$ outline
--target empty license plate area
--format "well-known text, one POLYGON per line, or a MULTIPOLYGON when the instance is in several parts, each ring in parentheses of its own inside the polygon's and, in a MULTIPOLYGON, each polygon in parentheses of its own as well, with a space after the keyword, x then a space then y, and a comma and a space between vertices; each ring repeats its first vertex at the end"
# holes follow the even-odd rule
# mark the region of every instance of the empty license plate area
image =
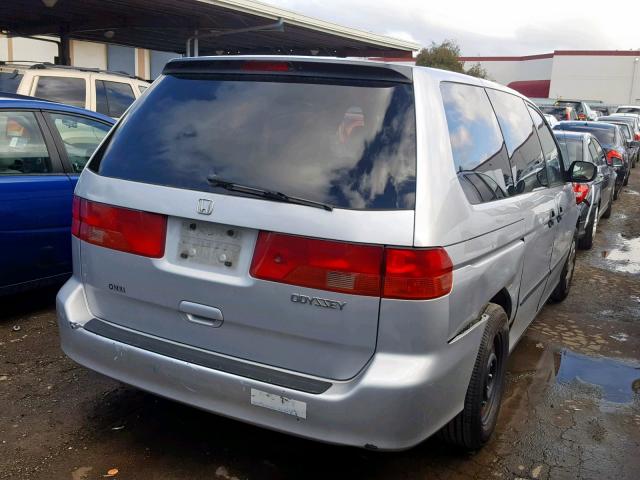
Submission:
MULTIPOLYGON (((179 236, 175 260, 177 264, 206 267, 210 267, 219 271, 236 271, 240 265, 244 251, 249 250, 254 241, 252 232, 234 226, 184 219, 179 219, 179 236)), ((247 256, 251 253, 247 251, 247 256)))

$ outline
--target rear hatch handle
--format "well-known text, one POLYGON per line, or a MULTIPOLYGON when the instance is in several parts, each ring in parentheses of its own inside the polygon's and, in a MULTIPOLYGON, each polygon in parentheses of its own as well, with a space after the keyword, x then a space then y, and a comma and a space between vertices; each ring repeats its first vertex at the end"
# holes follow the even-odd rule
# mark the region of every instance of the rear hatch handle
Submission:
POLYGON ((222 325, 224 318, 221 310, 215 307, 210 306, 187 301, 181 301, 179 307, 180 312, 184 313, 188 321, 201 325, 217 328, 222 325))

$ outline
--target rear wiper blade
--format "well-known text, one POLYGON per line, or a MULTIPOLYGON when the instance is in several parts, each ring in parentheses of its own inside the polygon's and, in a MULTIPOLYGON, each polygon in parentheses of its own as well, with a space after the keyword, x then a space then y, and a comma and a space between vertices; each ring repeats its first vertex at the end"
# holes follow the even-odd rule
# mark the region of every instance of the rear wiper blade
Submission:
POLYGON ((282 192, 255 187, 236 183, 224 180, 215 175, 209 175, 207 178, 208 183, 213 187, 218 187, 227 190, 260 197, 271 200, 323 209, 327 211, 332 211, 333 207, 324 203, 288 195, 282 192))

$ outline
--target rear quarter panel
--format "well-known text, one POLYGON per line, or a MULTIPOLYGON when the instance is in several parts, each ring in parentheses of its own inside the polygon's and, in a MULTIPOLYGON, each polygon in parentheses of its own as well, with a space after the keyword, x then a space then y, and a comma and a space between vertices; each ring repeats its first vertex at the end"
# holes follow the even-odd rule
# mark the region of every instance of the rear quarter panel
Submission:
POLYGON ((464 194, 455 173, 448 129, 440 89, 440 81, 459 81, 484 86, 482 81, 463 77, 459 80, 445 71, 415 69, 414 76, 417 111, 417 149, 418 153, 417 174, 416 220, 414 243, 416 247, 445 246, 454 266, 453 289, 448 298, 447 314, 441 321, 448 323, 439 341, 450 340, 477 319, 489 300, 505 287, 508 291, 513 306, 511 320, 515 314, 523 265, 525 232, 530 231, 533 225, 532 204, 535 195, 523 195, 478 205, 471 205, 464 194))

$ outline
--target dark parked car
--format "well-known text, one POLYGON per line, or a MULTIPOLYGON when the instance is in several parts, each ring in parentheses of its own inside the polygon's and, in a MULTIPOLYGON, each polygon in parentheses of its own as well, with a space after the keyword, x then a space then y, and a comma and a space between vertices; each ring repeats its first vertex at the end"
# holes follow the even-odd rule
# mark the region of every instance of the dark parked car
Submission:
POLYGON ((623 185, 627 185, 630 172, 629 152, 625 144, 624 137, 620 126, 603 122, 573 121, 563 121, 554 127, 554 130, 560 130, 590 133, 596 137, 600 144, 605 149, 606 155, 607 163, 615 168, 617 173, 616 186, 614 193, 614 199, 617 199, 619 193, 623 185))
POLYGON ((578 234, 578 248, 591 249, 600 217, 609 218, 612 212, 613 199, 617 174, 613 166, 608 165, 605 152, 594 135, 587 133, 581 133, 555 130, 554 134, 560 146, 565 167, 576 161, 586 161, 595 164, 598 170, 598 174, 592 182, 580 183, 574 183, 573 187, 579 211, 578 234))
POLYGON ((554 116, 558 121, 569 120, 578 120, 577 114, 574 108, 569 106, 545 105, 539 107, 542 112, 554 116))
POLYGON ((95 149, 114 123, 113 119, 104 115, 78 108, 18 95, 3 94, 0 98, 0 253, 0 295, 64 280, 71 272, 71 212, 73 191, 79 175, 95 149))
POLYGON ((619 125, 625 138, 625 141, 628 148, 631 161, 631 168, 635 168, 638 161, 638 157, 640 153, 640 123, 639 119, 631 116, 620 117, 614 116, 606 116, 598 119, 598 121, 619 125))

